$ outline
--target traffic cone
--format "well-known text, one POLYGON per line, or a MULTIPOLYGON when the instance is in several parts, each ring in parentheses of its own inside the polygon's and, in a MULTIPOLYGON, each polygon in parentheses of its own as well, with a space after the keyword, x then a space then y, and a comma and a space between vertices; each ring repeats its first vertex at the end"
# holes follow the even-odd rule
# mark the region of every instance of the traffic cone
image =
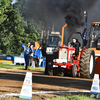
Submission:
POLYGON ((94 77, 92 84, 90 93, 91 93, 93 94, 89 97, 93 97, 91 98, 95 97, 95 94, 100 94, 100 90, 99 81, 99 74, 95 74, 94 77))
POLYGON ((19 98, 32 99, 32 73, 31 72, 27 72, 25 77, 23 85, 21 91, 19 98))

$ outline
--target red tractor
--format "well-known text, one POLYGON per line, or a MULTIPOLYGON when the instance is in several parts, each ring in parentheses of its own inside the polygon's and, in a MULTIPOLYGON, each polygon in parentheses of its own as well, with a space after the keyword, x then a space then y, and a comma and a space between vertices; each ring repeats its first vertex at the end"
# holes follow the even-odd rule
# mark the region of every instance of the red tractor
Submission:
MULTIPOLYGON (((74 77, 76 77, 78 75, 83 78, 93 78, 94 74, 95 72, 95 74, 99 74, 100 76, 100 72, 99 68, 100 70, 99 64, 100 66, 100 22, 96 22, 92 23, 91 31, 90 31, 88 35, 87 32, 87 14, 86 12, 85 19, 85 24, 86 22, 85 27, 82 35, 80 32, 76 32, 69 37, 68 42, 68 46, 64 46, 63 44, 64 30, 64 29, 67 25, 66 23, 62 28, 62 32, 61 47, 59 48, 59 52, 58 54, 59 56, 53 59, 53 63, 52 63, 48 64, 50 67, 50 64, 51 64, 51 67, 53 69, 49 71, 51 72, 50 75, 53 71, 53 75, 59 75, 63 76, 65 74, 69 74, 74 77), (73 37, 77 39, 78 39, 78 40, 81 45, 78 51, 78 55, 76 57, 76 48, 73 48, 76 46, 71 47, 70 45, 72 41, 73 37)), ((54 52, 53 55, 55 54, 54 52)))
POLYGON ((63 70, 66 70, 66 73, 68 73, 72 74, 73 77, 77 76, 78 69, 79 65, 79 61, 77 59, 74 55, 75 51, 75 48, 71 47, 68 47, 64 45, 60 47, 59 48, 59 58, 57 59, 53 59, 53 71, 54 69, 53 73, 54 75, 58 75, 57 74, 58 71, 56 70, 62 71, 60 73, 62 76, 64 74, 63 70))
POLYGON ((59 75, 63 76, 65 74, 69 74, 74 77, 76 77, 80 71, 80 67, 79 67, 81 55, 83 50, 80 51, 78 56, 75 56, 75 48, 70 46, 71 41, 72 43, 72 39, 74 36, 77 40, 78 38, 81 45, 80 49, 82 49, 83 45, 83 39, 80 32, 76 32, 70 36, 68 40, 68 46, 63 45, 60 47, 59 48, 58 59, 53 59, 53 68, 52 66, 53 75, 59 75))

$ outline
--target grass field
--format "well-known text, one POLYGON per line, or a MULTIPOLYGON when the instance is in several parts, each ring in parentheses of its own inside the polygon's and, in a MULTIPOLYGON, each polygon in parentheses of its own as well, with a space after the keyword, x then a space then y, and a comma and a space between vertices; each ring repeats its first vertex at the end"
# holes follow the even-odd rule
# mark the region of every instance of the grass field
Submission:
MULTIPOLYGON (((62 96, 55 98, 49 98, 45 99, 41 98, 43 99, 36 99, 38 98, 31 99, 34 100, 100 100, 100 99, 92 98, 90 98, 90 94, 86 95, 82 94, 83 95, 78 94, 80 95, 71 95, 69 96, 65 95, 67 96, 62 96)), ((27 100, 25 99, 19 98, 11 97, 13 98, 1 99, 0 100, 27 100)))
MULTIPOLYGON (((25 66, 23 65, 12 65, 4 64, 0 64, 0 69, 25 69, 25 66)), ((44 69, 44 67, 38 67, 32 68, 34 67, 29 66, 29 69, 44 69)))
POLYGON ((62 96, 55 98, 47 99, 50 100, 98 100, 95 98, 91 98, 90 95, 73 95, 71 96, 62 96))

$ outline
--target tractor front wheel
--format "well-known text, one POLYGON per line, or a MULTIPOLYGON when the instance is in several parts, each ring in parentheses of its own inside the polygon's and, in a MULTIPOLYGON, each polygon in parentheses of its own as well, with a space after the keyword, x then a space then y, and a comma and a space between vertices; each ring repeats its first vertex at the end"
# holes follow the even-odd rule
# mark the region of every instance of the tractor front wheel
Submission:
POLYGON ((53 71, 53 75, 56 76, 64 76, 64 70, 60 67, 56 67, 58 68, 54 68, 53 71))
POLYGON ((59 72, 58 73, 58 68, 54 68, 53 71, 53 75, 56 76, 57 76, 59 72))
POLYGON ((94 50, 90 49, 85 49, 83 52, 82 56, 80 60, 80 77, 87 78, 93 78, 94 74, 95 62, 95 55, 94 50))
POLYGON ((77 75, 77 73, 78 69, 76 64, 74 64, 72 68, 72 77, 76 77, 77 75))
POLYGON ((52 68, 52 62, 49 62, 47 68, 48 66, 48 74, 51 76, 53 76, 53 71, 51 70, 52 68))

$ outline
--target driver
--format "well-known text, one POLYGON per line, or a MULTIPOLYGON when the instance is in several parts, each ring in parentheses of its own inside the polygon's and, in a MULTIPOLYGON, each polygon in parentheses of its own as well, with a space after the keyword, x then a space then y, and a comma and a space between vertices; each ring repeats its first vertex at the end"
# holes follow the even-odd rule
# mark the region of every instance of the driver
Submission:
POLYGON ((78 56, 79 52, 80 43, 79 42, 76 38, 72 38, 72 40, 71 44, 75 49, 75 56, 78 56))

